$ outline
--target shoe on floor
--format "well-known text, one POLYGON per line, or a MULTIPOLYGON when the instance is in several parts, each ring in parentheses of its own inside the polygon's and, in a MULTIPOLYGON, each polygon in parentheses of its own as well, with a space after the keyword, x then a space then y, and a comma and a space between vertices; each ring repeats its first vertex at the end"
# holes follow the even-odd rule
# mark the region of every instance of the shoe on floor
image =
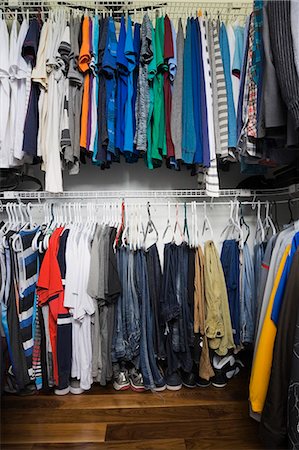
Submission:
POLYGON ((217 355, 214 355, 213 360, 213 365, 215 376, 211 380, 214 387, 222 388, 226 386, 228 381, 235 375, 236 369, 236 362, 234 356, 232 355, 221 357, 217 355))
POLYGON ((143 382, 143 378, 141 372, 134 367, 129 371, 129 379, 131 387, 131 389, 137 392, 141 392, 145 391, 144 383, 143 382))
POLYGON ((209 386, 211 385, 211 381, 210 380, 206 380, 198 376, 196 378, 196 386, 204 388, 209 386))
POLYGON ((54 390, 54 394, 57 395, 61 396, 66 395, 70 392, 70 388, 69 386, 63 389, 58 389, 58 388, 54 390))
POLYGON ((166 376, 166 387, 168 390, 175 391, 180 390, 182 387, 182 382, 181 378, 177 372, 173 372, 172 374, 166 376))
POLYGON ((163 378, 161 382, 162 383, 156 383, 155 388, 152 390, 155 392, 164 392, 162 391, 166 390, 166 384, 164 378, 163 378))
POLYGON ((192 372, 189 373, 182 370, 181 373, 182 384, 186 387, 189 388, 195 388, 196 386, 196 378, 194 373, 192 372))
POLYGON ((80 387, 80 380, 74 379, 72 379, 70 385, 70 392, 75 395, 79 395, 83 393, 84 391, 85 390, 80 387))
POLYGON ((121 369, 116 375, 113 384, 114 389, 118 391, 131 389, 130 388, 130 381, 128 371, 126 368, 121 368, 121 369))

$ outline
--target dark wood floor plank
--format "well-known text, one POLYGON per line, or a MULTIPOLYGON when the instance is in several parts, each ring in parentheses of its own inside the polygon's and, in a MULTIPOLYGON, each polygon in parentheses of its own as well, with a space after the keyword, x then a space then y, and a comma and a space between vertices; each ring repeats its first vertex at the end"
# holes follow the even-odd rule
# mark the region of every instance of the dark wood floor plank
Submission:
POLYGON ((179 391, 174 392, 170 391, 165 391, 161 393, 156 393, 146 392, 141 394, 130 391, 120 392, 110 391, 102 395, 98 393, 75 396, 71 394, 64 396, 60 396, 39 394, 28 397, 22 397, 14 395, 7 395, 2 398, 2 409, 17 408, 17 409, 30 408, 43 408, 80 409, 90 408, 88 409, 109 408, 132 408, 172 406, 176 406, 178 403, 183 406, 201 404, 222 404, 232 401, 247 401, 248 397, 246 386, 242 379, 240 384, 236 384, 234 379, 229 386, 223 389, 213 387, 190 389, 184 388, 179 391))
POLYGON ((157 439, 165 439, 173 437, 186 439, 191 438, 195 438, 199 439, 203 438, 213 440, 217 435, 227 439, 240 435, 244 440, 253 433, 256 433, 256 426, 253 421, 240 419, 234 420, 210 419, 197 421, 195 417, 190 417, 188 421, 176 421, 149 423, 139 423, 131 424, 127 423, 121 424, 107 424, 106 441, 115 440, 124 440, 157 439))
POLYGON ((207 439, 203 438, 199 439, 186 439, 185 442, 186 446, 186 450, 260 450, 264 449, 263 445, 259 441, 256 436, 251 437, 247 435, 246 442, 240 434, 240 438, 232 437, 226 439, 222 437, 218 438, 215 435, 214 439, 207 439))
POLYGON ((10 444, 2 446, 0 450, 73 450, 186 450, 185 441, 182 439, 165 439, 161 440, 132 441, 116 442, 93 443, 89 442, 71 443, 62 444, 53 443, 45 444, 21 445, 10 444))
POLYGON ((228 402, 224 404, 185 406, 180 405, 168 407, 131 408, 99 409, 83 409, 79 410, 67 409, 57 409, 47 408, 47 414, 36 413, 40 410, 29 409, 24 416, 24 409, 12 409, 4 410, 2 416, 2 422, 3 424, 36 423, 87 423, 92 422, 97 423, 110 422, 124 422, 128 423, 157 421, 184 420, 188 421, 191 417, 195 417, 199 420, 207 419, 212 417, 216 419, 229 419, 233 420, 243 418, 248 420, 248 404, 245 402, 228 402))
POLYGON ((43 443, 59 443, 96 442, 105 442, 106 425, 97 423, 89 423, 81 425, 70 423, 42 424, 32 424, 20 424, 17 428, 15 424, 6 424, 4 430, 2 427, 2 437, 1 442, 9 444, 43 443))

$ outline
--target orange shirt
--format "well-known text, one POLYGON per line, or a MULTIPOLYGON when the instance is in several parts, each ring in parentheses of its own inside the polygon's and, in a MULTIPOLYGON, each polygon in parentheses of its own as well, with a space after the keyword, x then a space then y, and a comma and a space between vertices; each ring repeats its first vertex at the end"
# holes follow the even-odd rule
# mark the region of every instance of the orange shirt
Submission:
POLYGON ((59 264, 57 259, 60 237, 63 230, 61 226, 54 231, 49 241, 49 246, 42 263, 37 284, 37 292, 39 305, 42 306, 48 302, 49 308, 49 324, 44 324, 49 326, 49 331, 52 350, 54 383, 57 387, 59 382, 58 372, 57 349, 57 322, 58 314, 65 314, 69 311, 63 306, 64 300, 64 293, 59 264))
POLYGON ((81 121, 80 144, 81 147, 86 148, 87 144, 88 113, 89 105, 89 86, 90 82, 89 65, 91 61, 90 47, 89 24, 89 17, 85 16, 83 21, 82 28, 82 43, 79 56, 79 70, 85 74, 84 79, 83 96, 82 100, 81 121))

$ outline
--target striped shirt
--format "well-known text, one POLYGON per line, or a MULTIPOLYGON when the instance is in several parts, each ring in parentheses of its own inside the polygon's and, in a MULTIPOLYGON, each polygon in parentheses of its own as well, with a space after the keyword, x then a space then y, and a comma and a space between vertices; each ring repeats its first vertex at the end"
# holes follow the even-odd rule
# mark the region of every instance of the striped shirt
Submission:
POLYGON ((34 375, 32 365, 32 360, 34 340, 34 326, 36 314, 36 295, 35 297, 36 284, 38 276, 38 267, 37 252, 33 251, 31 245, 37 230, 37 228, 33 230, 20 230, 19 237, 21 250, 17 252, 17 257, 19 273, 19 319, 21 338, 27 365, 29 377, 34 380, 34 375))

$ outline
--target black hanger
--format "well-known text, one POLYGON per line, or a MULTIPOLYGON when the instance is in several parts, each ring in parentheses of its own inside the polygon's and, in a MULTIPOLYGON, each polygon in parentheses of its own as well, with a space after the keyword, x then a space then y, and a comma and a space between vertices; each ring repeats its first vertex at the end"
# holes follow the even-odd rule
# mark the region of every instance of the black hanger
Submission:
POLYGON ((270 214, 273 218, 273 221, 275 226, 278 231, 280 231, 280 228, 278 218, 278 212, 277 205, 276 201, 272 201, 270 205, 270 214), (272 210, 274 206, 274 216, 272 216, 272 210))
POLYGON ((244 225, 247 231, 247 235, 245 240, 244 243, 244 244, 247 243, 248 239, 250 235, 250 227, 245 220, 243 213, 242 202, 240 205, 240 226, 242 227, 244 225))
POLYGON ((294 220, 292 208, 293 203, 292 202, 290 198, 288 201, 288 207, 290 215, 290 219, 289 223, 290 225, 293 221, 294 223, 294 220))

